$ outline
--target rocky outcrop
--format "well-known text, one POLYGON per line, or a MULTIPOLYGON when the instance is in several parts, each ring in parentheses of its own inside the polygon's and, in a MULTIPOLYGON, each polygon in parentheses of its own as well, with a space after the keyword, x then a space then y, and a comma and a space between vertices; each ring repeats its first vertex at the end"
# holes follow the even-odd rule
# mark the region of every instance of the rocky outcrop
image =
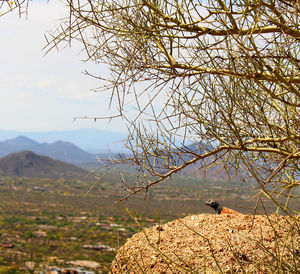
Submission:
POLYGON ((278 215, 264 216, 258 216, 238 214, 234 215, 223 215, 201 214, 176 220, 160 226, 156 226, 146 229, 130 238, 120 249, 112 264, 111 273, 118 273, 171 273, 184 273, 188 272, 205 273, 216 273, 221 272, 228 273, 244 272, 268 273, 279 268, 290 273, 297 269, 299 263, 300 239, 297 229, 297 223, 295 219, 278 215), (279 263, 276 258, 280 259, 279 263))

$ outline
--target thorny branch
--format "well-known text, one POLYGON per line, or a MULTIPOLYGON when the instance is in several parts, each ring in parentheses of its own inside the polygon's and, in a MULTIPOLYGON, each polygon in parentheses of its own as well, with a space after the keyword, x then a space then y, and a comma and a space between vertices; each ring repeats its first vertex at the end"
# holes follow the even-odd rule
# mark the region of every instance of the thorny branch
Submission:
MULTIPOLYGON (((70 16, 63 21, 59 29, 47 35, 46 52, 74 40, 80 41, 87 56, 87 60, 107 64, 111 73, 106 88, 111 94, 111 108, 116 107, 122 117, 128 124, 129 133, 126 146, 129 151, 127 158, 117 159, 110 164, 134 165, 142 175, 135 186, 124 184, 129 192, 124 199, 144 190, 147 194, 150 187, 170 177, 178 171, 200 169, 198 173, 213 165, 224 167, 230 174, 243 171, 245 176, 251 176, 280 207, 286 209, 291 196, 299 198, 299 187, 300 101, 300 65, 299 61, 300 17, 300 1, 235 1, 138 0, 84 1, 66 1, 70 8, 70 16)), ((101 75, 93 75, 102 81, 101 75)))

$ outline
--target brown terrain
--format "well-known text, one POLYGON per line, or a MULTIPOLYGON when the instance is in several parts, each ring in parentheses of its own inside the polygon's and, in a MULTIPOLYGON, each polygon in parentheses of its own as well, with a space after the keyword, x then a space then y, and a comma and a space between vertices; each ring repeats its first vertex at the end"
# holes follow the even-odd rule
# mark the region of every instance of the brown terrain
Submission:
POLYGON ((297 231, 297 222, 292 218, 274 214, 267 217, 262 215, 224 214, 217 215, 209 214, 202 214, 185 217, 162 225, 154 226, 134 235, 120 249, 112 264, 111 273, 223 273, 269 273, 280 269, 285 273, 294 273, 300 267, 299 263, 300 237, 297 231))
POLYGON ((17 176, 22 177, 45 178, 53 178, 82 179, 90 173, 83 169, 78 167, 61 161, 55 160, 49 157, 37 154, 30 151, 23 151, 10 154, 4 157, 0 158, 0 176, 17 176))

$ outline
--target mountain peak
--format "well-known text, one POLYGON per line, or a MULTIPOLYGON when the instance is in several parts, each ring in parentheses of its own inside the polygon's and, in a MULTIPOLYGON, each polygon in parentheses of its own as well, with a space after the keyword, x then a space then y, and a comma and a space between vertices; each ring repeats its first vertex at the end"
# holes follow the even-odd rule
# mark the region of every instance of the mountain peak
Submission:
POLYGON ((7 139, 14 138, 17 136, 26 136, 33 139, 40 143, 52 143, 61 140, 69 142, 86 151, 106 152, 111 151, 123 151, 124 147, 120 141, 125 139, 128 135, 123 133, 90 128, 92 129, 79 129, 60 131, 52 131, 34 132, 16 131, 12 131, 4 130, 0 129, 0 141, 4 142, 3 141, 7 139))
POLYGON ((6 140, 5 142, 4 140, 4 143, 12 145, 24 145, 22 146, 26 145, 27 146, 38 145, 39 143, 27 137, 23 136, 18 136, 15 138, 6 140))
POLYGON ((29 150, 40 155, 44 155, 50 157, 54 159, 59 160, 73 164, 77 164, 89 162, 97 162, 96 156, 81 149, 73 144, 69 142, 63 141, 57 141, 53 143, 39 143, 27 137, 21 136, 16 137, 16 138, 0 142, 0 157, 5 156, 11 153, 25 151, 29 150))
POLYGON ((0 175, 9 176, 17 176, 39 178, 67 178, 71 179, 78 178, 83 178, 88 172, 80 168, 73 165, 44 156, 35 153, 31 151, 21 151, 6 156, 0 159, 0 175))
POLYGON ((58 140, 59 141, 56 141, 50 144, 53 145, 60 145, 69 146, 75 147, 79 148, 72 143, 71 142, 58 140))

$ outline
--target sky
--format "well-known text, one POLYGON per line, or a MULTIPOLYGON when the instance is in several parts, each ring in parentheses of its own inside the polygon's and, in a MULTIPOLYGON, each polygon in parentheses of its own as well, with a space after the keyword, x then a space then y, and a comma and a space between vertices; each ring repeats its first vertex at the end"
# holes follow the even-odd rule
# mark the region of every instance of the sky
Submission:
POLYGON ((83 128, 95 128, 112 131, 126 132, 126 126, 121 119, 111 121, 103 120, 94 121, 83 119, 74 121, 75 117, 87 116, 92 117, 100 117, 117 114, 113 109, 109 111, 108 106, 109 94, 91 91, 101 83, 96 80, 83 74, 84 69, 101 75, 108 72, 102 64, 82 63, 84 56, 80 54, 80 46, 75 44, 72 48, 68 47, 59 52, 55 50, 44 56, 45 52, 41 49, 47 44, 44 37, 45 31, 54 30, 59 23, 58 19, 66 16, 66 10, 58 0, 52 0, 48 3, 41 1, 30 1, 28 17, 19 17, 17 12, 0 17, 0 33, 1 37, 0 50, 0 129, 24 131, 38 131, 69 130, 83 128))

